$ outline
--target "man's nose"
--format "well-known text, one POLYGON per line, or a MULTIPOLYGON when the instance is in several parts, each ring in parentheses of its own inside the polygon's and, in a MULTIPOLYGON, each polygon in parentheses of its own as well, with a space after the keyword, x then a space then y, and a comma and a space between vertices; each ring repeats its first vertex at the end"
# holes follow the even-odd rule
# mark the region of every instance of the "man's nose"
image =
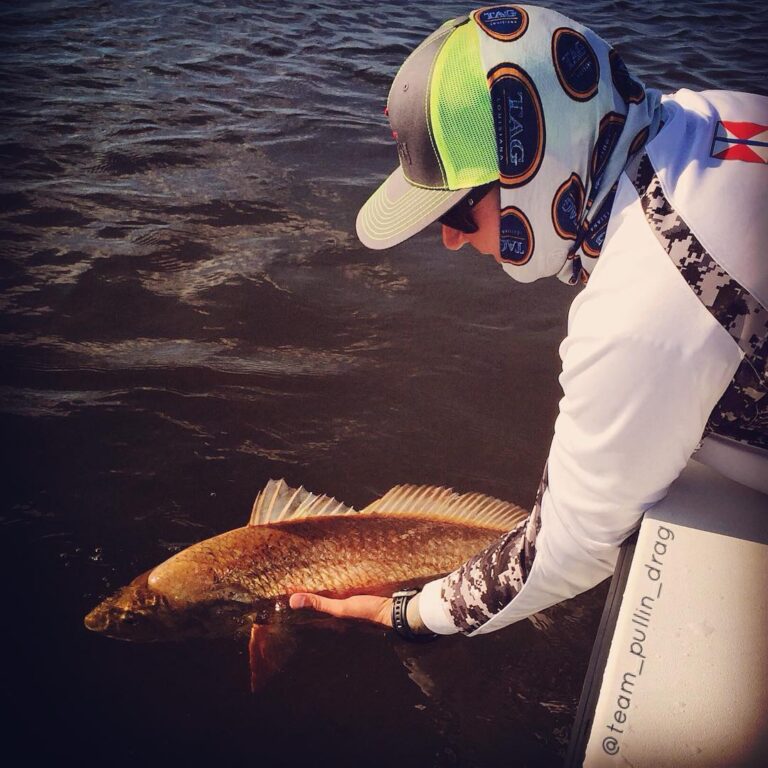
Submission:
POLYGON ((450 250, 454 251, 461 248, 467 240, 466 235, 460 231, 442 224, 442 240, 445 247, 450 250))

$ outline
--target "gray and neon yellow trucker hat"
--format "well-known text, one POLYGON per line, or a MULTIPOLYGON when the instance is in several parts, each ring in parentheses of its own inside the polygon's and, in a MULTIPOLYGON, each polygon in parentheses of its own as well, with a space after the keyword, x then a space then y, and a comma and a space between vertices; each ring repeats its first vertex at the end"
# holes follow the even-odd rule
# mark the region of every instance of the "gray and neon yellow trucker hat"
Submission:
POLYGON ((386 180, 361 208, 356 223, 358 237, 365 246, 374 249, 388 248, 404 241, 440 217, 464 197, 472 188, 498 179, 498 165, 490 95, 481 61, 478 29, 468 16, 446 23, 422 43, 406 60, 395 77, 388 96, 387 111, 398 152, 400 165, 386 180))

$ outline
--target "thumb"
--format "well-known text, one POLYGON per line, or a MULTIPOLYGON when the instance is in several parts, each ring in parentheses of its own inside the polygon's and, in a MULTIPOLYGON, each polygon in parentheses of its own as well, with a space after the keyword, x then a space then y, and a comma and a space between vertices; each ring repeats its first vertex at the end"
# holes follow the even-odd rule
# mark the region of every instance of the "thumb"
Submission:
POLYGON ((293 609, 302 609, 300 608, 313 609, 337 617, 350 617, 350 613, 348 609, 348 601, 344 599, 336 599, 324 597, 313 593, 293 593, 289 599, 289 606, 293 609))
POLYGON ((342 599, 334 599, 325 597, 311 593, 293 593, 289 598, 289 607, 293 609, 313 609, 317 611, 326 613, 336 617, 343 617, 347 615, 346 605, 346 601, 342 599))
POLYGON ((312 608, 317 608, 316 601, 316 596, 308 593, 294 593, 290 595, 289 601, 289 605, 291 609, 312 608))

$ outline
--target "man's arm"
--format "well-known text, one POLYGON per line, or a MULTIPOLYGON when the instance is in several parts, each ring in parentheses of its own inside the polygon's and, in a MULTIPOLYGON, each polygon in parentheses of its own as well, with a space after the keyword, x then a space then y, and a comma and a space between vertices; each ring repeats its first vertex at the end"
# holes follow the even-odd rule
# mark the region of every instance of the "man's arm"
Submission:
POLYGON ((708 416, 732 376, 740 358, 734 344, 713 325, 712 336, 702 353, 691 355, 668 340, 652 341, 644 336, 603 338, 576 333, 563 342, 561 383, 564 391, 545 477, 533 514, 526 525, 511 532, 448 576, 424 586, 419 605, 423 621, 432 632, 478 634, 498 629, 589 589, 612 573, 620 544, 636 528, 645 510, 662 499, 696 448, 708 416), (720 354, 712 354, 711 346, 720 347, 720 354))
MULTIPOLYGON (((564 393, 548 461, 530 517, 447 576, 427 584, 420 595, 409 603, 409 624, 440 634, 481 634, 501 628, 591 588, 612 573, 620 544, 637 526, 646 508, 661 500, 696 448, 710 411, 733 374, 739 358, 730 339, 722 339, 724 354, 688 359, 668 343, 654 344, 642 338, 606 341, 570 337, 562 344, 564 393)), ((308 607, 346 618, 360 618, 391 626, 391 599, 361 596, 340 600, 302 594, 291 597, 291 608, 308 607)))

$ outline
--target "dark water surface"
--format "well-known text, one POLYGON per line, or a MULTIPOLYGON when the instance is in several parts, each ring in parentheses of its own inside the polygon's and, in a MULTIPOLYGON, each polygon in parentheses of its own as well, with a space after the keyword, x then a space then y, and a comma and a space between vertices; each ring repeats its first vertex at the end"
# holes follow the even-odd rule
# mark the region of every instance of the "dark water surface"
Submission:
MULTIPOLYGON (((390 79, 413 46, 439 23, 472 7, 464 3, 192 2, 10 2, 0 8, 0 206, 2 498, 4 753, 21 748, 28 765, 41 758, 75 757, 80 764, 295 765, 556 765, 564 751, 606 587, 573 602, 547 633, 524 622, 487 638, 453 639, 414 653, 375 628, 302 632, 296 656, 260 697, 248 694, 246 649, 236 641, 140 646, 106 640, 85 632, 81 617, 104 595, 191 542, 245 523, 253 496, 273 476, 361 506, 399 482, 440 484, 486 492, 530 507, 548 446, 559 396, 557 346, 563 336, 571 290, 553 280, 518 286, 485 257, 441 251, 435 230, 385 254, 363 250, 353 235, 356 210, 396 160, 382 110, 390 79)), ((763 2, 554 2, 618 45, 626 61, 647 83, 667 89, 710 86, 765 91, 765 14, 763 2)))

